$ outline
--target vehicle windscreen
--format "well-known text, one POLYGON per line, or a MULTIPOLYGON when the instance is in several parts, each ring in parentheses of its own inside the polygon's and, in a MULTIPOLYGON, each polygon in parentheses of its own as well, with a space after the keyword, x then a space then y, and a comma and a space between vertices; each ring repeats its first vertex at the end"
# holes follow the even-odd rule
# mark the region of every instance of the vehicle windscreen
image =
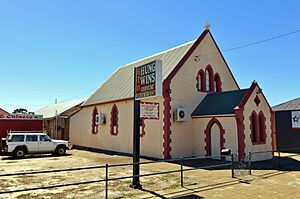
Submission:
POLYGON ((40 141, 43 142, 47 142, 51 141, 51 138, 47 135, 40 135, 40 141))

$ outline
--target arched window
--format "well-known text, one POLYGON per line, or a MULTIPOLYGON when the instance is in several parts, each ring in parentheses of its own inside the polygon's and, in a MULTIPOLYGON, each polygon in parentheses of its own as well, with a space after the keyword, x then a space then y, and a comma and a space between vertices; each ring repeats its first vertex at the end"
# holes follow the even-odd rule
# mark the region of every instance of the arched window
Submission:
POLYGON ((98 132, 98 111, 96 107, 94 107, 92 115, 92 134, 97 134, 98 132))
POLYGON ((203 70, 201 69, 198 73, 196 78, 197 82, 197 90, 200 91, 204 91, 205 89, 205 74, 203 70))
POLYGON ((221 92, 222 90, 221 85, 221 81, 220 77, 218 73, 217 72, 214 76, 214 92, 221 92))
POLYGON ((259 137, 258 130, 258 126, 257 124, 258 120, 257 115, 255 111, 253 111, 250 117, 251 127, 250 125, 251 129, 251 139, 253 144, 257 143, 258 141, 258 135, 259 137))
POLYGON ((206 89, 204 89, 208 92, 209 91, 213 91, 214 87, 213 89, 214 84, 213 86, 214 82, 213 81, 213 70, 211 66, 209 64, 206 68, 205 73, 206 82, 205 80, 206 89))
POLYGON ((266 119, 263 112, 261 111, 260 110, 259 117, 259 142, 264 143, 265 143, 266 139, 266 125, 265 123, 266 119))
POLYGON ((116 105, 117 104, 114 104, 111 111, 110 126, 111 129, 110 130, 111 135, 117 135, 118 133, 118 109, 116 105))

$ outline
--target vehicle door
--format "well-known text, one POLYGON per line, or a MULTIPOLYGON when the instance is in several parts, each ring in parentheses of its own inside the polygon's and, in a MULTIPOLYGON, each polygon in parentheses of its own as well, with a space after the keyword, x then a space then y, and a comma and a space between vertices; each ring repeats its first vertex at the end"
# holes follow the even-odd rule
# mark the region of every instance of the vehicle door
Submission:
POLYGON ((31 153, 35 153, 39 151, 38 136, 39 135, 34 135, 26 134, 26 136, 25 143, 28 149, 28 152, 31 153))
POLYGON ((8 139, 9 144, 8 145, 8 151, 10 152, 17 146, 24 145, 24 141, 25 137, 24 135, 12 135, 10 139, 8 139))
POLYGON ((52 152, 54 149, 54 144, 51 139, 48 135, 39 135, 39 151, 42 152, 52 152))

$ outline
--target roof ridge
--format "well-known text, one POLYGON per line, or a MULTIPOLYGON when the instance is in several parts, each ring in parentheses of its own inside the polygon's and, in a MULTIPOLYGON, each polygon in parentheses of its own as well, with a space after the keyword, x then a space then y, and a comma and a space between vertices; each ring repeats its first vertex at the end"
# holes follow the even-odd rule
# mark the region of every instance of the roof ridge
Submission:
POLYGON ((149 59, 156 56, 166 53, 179 48, 192 43, 196 41, 196 39, 189 41, 181 44, 174 47, 170 48, 167 49, 151 55, 147 56, 131 62, 122 66, 118 67, 120 68, 127 67, 138 62, 140 62, 144 60, 149 59))
POLYGON ((285 104, 289 103, 293 101, 300 100, 300 97, 298 97, 293 99, 292 99, 288 101, 284 102, 281 103, 273 106, 272 108, 274 108, 285 104))

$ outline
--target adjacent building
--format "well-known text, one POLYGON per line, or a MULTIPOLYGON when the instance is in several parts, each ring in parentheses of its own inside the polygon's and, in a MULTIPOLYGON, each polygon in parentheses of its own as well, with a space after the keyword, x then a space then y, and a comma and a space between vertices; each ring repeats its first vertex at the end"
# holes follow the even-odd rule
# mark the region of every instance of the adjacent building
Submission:
POLYGON ((9 114, 10 113, 4 110, 5 109, 0 108, 0 114, 5 115, 5 114, 9 114))
POLYGON ((0 113, 0 139, 6 137, 9 132, 12 131, 32 132, 41 132, 42 130, 42 117, 41 115, 27 114, 10 114, 5 111, 5 112, 0 113))
MULTIPOLYGON (((274 121, 273 112, 259 85, 254 80, 249 88, 244 89, 240 88, 213 37, 207 28, 197 39, 184 44, 120 67, 81 105, 82 109, 70 117, 70 139, 73 144, 90 148, 128 153, 132 153, 133 139, 133 124, 134 68, 156 60, 162 60, 162 96, 145 99, 140 103, 151 103, 158 106, 158 115, 157 119, 141 118, 140 132, 141 146, 141 155, 165 159, 189 156, 208 156, 213 155, 219 158, 222 148, 229 148, 242 159, 250 151, 273 150, 273 131, 274 121)), ((253 157, 254 161, 272 158, 272 152, 253 157)))
POLYGON ((37 111, 36 114, 43 115, 43 131, 49 135, 51 137, 55 139, 60 139, 69 140, 69 121, 70 117, 81 109, 80 105, 86 100, 86 98, 82 98, 80 99, 72 100, 55 104, 49 105, 37 111))
POLYGON ((296 151, 300 151, 300 97, 280 104, 273 107, 273 110, 275 113, 276 138, 277 146, 278 150, 283 151, 287 151, 293 149, 299 149, 296 151))

